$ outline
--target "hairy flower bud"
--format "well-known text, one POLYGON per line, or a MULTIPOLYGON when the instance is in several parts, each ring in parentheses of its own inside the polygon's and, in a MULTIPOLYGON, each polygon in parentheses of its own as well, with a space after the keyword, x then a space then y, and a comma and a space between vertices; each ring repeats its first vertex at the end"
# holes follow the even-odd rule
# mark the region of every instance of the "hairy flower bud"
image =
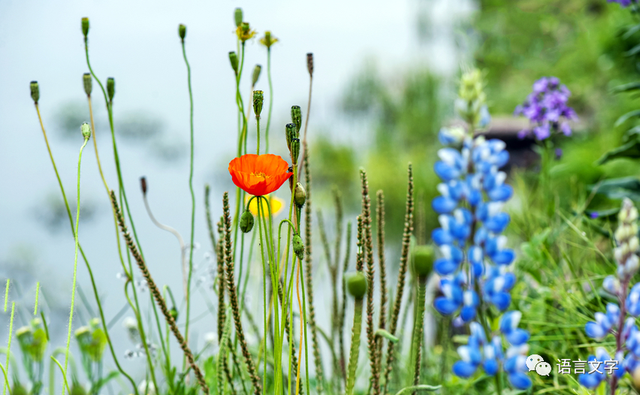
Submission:
POLYGON ((84 37, 87 38, 89 30, 89 18, 85 17, 83 17, 81 21, 81 26, 84 37))
POLYGON ((290 148, 291 154, 292 162, 295 166, 298 162, 298 161, 300 150, 300 139, 296 138, 292 140, 291 145, 291 150, 290 148))
POLYGON ((287 146, 290 151, 291 149, 291 142, 297 137, 296 134, 296 125, 292 123, 289 123, 285 125, 286 137, 287 146))
POLYGON ((260 76, 261 72, 261 64, 260 66, 259 64, 254 67, 252 78, 252 86, 255 86, 260 76))
POLYGON ((107 91, 109 102, 113 102, 112 101, 115 94, 115 80, 113 77, 109 77, 107 80, 107 91))
POLYGON ((294 201, 298 208, 302 208, 304 205, 306 201, 306 192, 304 188, 300 182, 299 181, 296 185, 294 193, 294 201))
POLYGON ((249 210, 245 210, 241 216, 240 223, 240 228, 243 233, 247 233, 251 231, 254 225, 254 218, 253 216, 249 210))
POLYGON ((304 257, 304 244, 301 238, 298 234, 294 234, 292 242, 293 246, 293 251, 301 261, 304 257))
POLYGON ((301 110, 300 106, 295 105, 291 107, 291 113, 292 123, 294 123, 296 127, 296 138, 299 137, 299 132, 301 128, 302 122, 302 117, 301 110))
POLYGON ((361 272, 357 272, 352 274, 346 278, 347 289, 350 295, 357 299, 362 299, 366 293, 368 286, 366 276, 361 272))
POLYGON ((263 99, 264 101, 263 91, 259 90, 257 90, 253 92, 253 108, 257 119, 259 120, 263 106, 263 99))
POLYGON ((38 103, 40 95, 39 92, 39 86, 37 81, 31 81, 30 86, 30 90, 32 99, 36 105, 38 103))
POLYGON ((416 246, 414 247, 411 255, 413 268, 415 274, 419 277, 423 277, 429 275, 432 270, 435 257, 434 249, 431 246, 423 245, 420 246, 416 246))
POLYGON ((231 66, 233 70, 236 75, 238 74, 238 66, 239 64, 237 55, 235 51, 230 51, 229 54, 229 58, 231 66))
POLYGON ((243 20, 243 13, 242 8, 238 7, 239 8, 235 8, 234 14, 234 18, 235 26, 238 27, 239 27, 243 20))
POLYGON ((313 74, 314 68, 314 60, 313 53, 307 53, 307 68, 310 76, 314 75, 313 74))
POLYGON ((84 73, 83 76, 83 82, 84 90, 87 96, 90 96, 92 91, 92 77, 90 73, 84 73))
POLYGON ((178 32, 180 37, 183 42, 186 36, 186 26, 183 24, 179 24, 178 32))
POLYGON ((84 122, 81 126, 81 133, 85 140, 88 140, 91 136, 91 129, 88 123, 84 122))

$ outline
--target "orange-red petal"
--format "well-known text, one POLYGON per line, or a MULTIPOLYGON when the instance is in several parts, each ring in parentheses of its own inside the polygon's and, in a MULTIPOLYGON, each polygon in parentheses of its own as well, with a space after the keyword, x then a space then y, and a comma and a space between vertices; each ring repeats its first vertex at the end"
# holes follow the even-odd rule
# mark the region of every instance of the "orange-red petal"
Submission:
POLYGON ((257 196, 262 196, 271 193, 280 188, 287 179, 293 175, 288 170, 288 163, 279 156, 271 154, 256 155, 254 154, 247 154, 238 158, 234 158, 229 164, 229 171, 232 177, 234 184, 248 193, 257 196))

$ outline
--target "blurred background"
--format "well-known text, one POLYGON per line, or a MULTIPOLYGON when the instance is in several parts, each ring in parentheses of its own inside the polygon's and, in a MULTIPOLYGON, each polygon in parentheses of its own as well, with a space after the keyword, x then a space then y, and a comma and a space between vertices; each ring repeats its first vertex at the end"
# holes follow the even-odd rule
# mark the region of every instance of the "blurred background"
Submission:
MULTIPOLYGON (((314 86, 309 130, 315 207, 324 211, 327 229, 334 229, 330 190, 335 186, 341 191, 350 221, 359 210, 358 168, 367 168, 372 192, 382 188, 386 194, 388 262, 396 266, 403 221, 407 162, 414 163, 419 219, 416 229, 418 241, 426 243, 437 220, 430 207, 437 183, 432 167, 439 145, 436 138, 439 128, 452 122, 456 82, 462 68, 477 67, 485 72, 490 113, 493 120, 487 131, 511 140, 524 124, 510 115, 529 93, 533 82, 543 76, 556 75, 573 93, 569 103, 581 118, 573 138, 556 142, 563 152, 552 172, 560 195, 575 196, 605 176, 637 175, 637 169, 624 160, 600 168, 593 163, 605 152, 621 144, 623 129, 613 126, 618 116, 634 108, 634 96, 611 94, 611 87, 633 80, 638 70, 638 56, 624 56, 638 37, 623 37, 623 27, 632 21, 629 13, 602 0, 469 0, 329 1, 308 3, 285 0, 272 2, 66 1, 48 2, 2 0, 0 8, 0 284, 12 278, 11 300, 17 301, 16 326, 24 326, 32 315, 36 282, 41 282, 40 306, 48 313, 53 344, 64 345, 74 258, 74 242, 28 88, 30 80, 40 84, 40 107, 52 150, 70 201, 75 202, 77 154, 82 141, 79 124, 90 119, 81 77, 87 70, 79 19, 90 17, 89 47, 93 69, 102 80, 115 77, 114 119, 124 177, 132 212, 149 267, 157 283, 181 290, 179 246, 172 235, 155 227, 144 210, 138 177, 147 176, 149 202, 157 219, 189 237, 189 102, 186 70, 176 29, 180 22, 187 26, 186 48, 192 70, 195 128, 196 249, 194 253, 196 298, 193 308, 193 347, 202 348, 206 332, 215 331, 206 303, 214 299, 210 270, 214 262, 204 218, 204 184, 210 183, 213 219, 220 218, 222 192, 235 190, 226 167, 235 154, 236 136, 235 82, 227 54, 236 48, 233 8, 242 6, 245 19, 261 38, 267 29, 280 41, 271 48, 274 97, 270 142, 271 152, 285 155, 284 124, 289 122, 290 105, 299 104, 305 113, 308 88, 306 52, 315 53, 314 86)), ((83 156, 80 228, 80 240, 92 264, 108 321, 113 319, 112 334, 119 356, 135 348, 122 325, 124 301, 110 207, 101 184, 92 147, 87 147, 83 156)), ((115 186, 116 178, 104 100, 95 83, 93 99, 97 139, 106 180, 115 186)), ((266 49, 255 39, 248 41, 241 93, 246 100, 250 90, 250 73, 256 63, 264 67, 256 88, 267 92, 266 49)), ((78 326, 95 316, 95 307, 84 263, 78 262, 78 326)), ((513 140, 514 174, 535 178, 537 157, 524 142, 513 140)), ((321 282, 329 275, 317 247, 315 281, 321 282)), ((8 314, 0 314, 0 343, 6 341, 8 314)), ((133 358, 122 360, 124 368, 135 373, 140 363, 133 358)), ((514 214, 528 209, 518 197, 510 205, 514 214)), ((249 294, 247 303, 257 310, 261 302, 249 294)), ((606 206, 606 200, 593 200, 594 207, 606 206)), ((319 307, 321 317, 330 313, 319 307)), ((253 122, 249 134, 255 138, 253 122)))

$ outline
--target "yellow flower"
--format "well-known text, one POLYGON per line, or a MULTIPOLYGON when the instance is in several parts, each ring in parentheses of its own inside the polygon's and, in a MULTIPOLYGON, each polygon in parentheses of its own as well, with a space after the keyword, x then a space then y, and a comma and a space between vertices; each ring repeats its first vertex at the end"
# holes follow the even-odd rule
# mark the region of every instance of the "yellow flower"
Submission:
POLYGON ((264 37, 260 39, 261 44, 262 44, 268 48, 269 48, 278 41, 278 39, 272 36, 270 31, 265 31, 265 35, 264 37))
MULTIPOLYGON (((283 211, 284 205, 284 200, 274 196, 268 195, 263 196, 270 201, 271 213, 274 218, 278 214, 283 211)), ((258 216, 258 198, 252 200, 249 206, 249 210, 254 216, 258 216)), ((261 209, 265 217, 269 215, 269 210, 264 201, 260 200, 262 205, 261 209)), ((245 206, 247 203, 251 199, 252 195, 248 194, 245 197, 245 206)))
POLYGON ((250 29, 250 25, 246 22, 242 22, 237 28, 236 30, 236 34, 239 40, 240 40, 244 43, 246 41, 252 38, 256 35, 256 31, 250 29))

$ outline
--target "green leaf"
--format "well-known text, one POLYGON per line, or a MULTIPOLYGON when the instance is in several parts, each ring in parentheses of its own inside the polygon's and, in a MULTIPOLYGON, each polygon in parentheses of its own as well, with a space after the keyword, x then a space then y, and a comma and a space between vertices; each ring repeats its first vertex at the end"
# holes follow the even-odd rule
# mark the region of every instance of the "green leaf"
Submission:
POLYGON ((441 388, 441 385, 436 386, 426 385, 418 385, 414 386, 406 387, 397 392, 396 395, 399 395, 408 394, 415 391, 435 391, 441 388))
POLYGON ((626 52, 625 53, 626 56, 633 56, 639 53, 640 53, 640 44, 638 44, 630 50, 626 52))
POLYGON ((385 338, 394 343, 398 342, 399 340, 398 338, 390 334, 390 333, 383 329, 379 329, 375 332, 375 336, 377 336, 385 338))
POLYGON ((630 118, 640 116, 640 110, 633 110, 623 115, 616 121, 614 126, 616 127, 619 126, 630 118))
POLYGON ((633 83, 629 83, 618 86, 612 89, 612 93, 617 93, 630 91, 635 90, 639 90, 640 88, 640 82, 631 82, 633 83))
POLYGON ((613 149, 607 152, 599 159, 596 162, 597 165, 602 165, 606 163, 615 159, 619 159, 623 158, 630 159, 640 159, 640 140, 634 139, 623 145, 613 149))
POLYGON ((591 191, 595 191, 598 194, 604 195, 611 199, 618 200, 627 197, 635 201, 640 201, 640 180, 634 177, 621 177, 623 178, 618 178, 606 180, 598 184, 591 185, 587 188, 591 191))
POLYGON ((622 36, 623 39, 627 39, 637 32, 640 31, 640 23, 629 28, 626 33, 622 36))

